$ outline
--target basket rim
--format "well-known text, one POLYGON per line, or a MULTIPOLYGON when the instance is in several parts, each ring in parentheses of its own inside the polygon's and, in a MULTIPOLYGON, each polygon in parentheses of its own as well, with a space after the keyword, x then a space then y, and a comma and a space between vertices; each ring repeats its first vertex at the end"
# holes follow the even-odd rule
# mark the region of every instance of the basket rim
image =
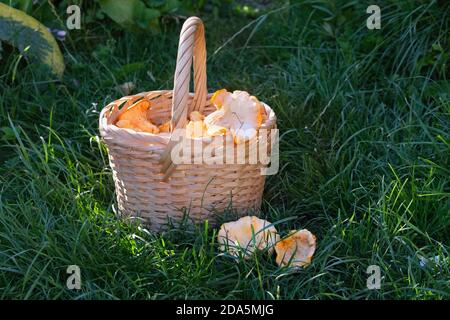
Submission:
MULTIPOLYGON (((119 144, 121 140, 125 140, 124 143, 125 146, 130 146, 130 140, 134 140, 135 143, 142 144, 168 144, 170 137, 170 133, 158 133, 138 132, 134 130, 126 128, 121 128, 109 123, 106 114, 114 108, 132 99, 146 98, 146 99, 150 100, 155 97, 166 94, 172 94, 174 90, 156 90, 154 91, 150 91, 142 92, 132 95, 125 96, 113 101, 107 105, 101 110, 99 118, 99 125, 100 133, 103 138, 109 137, 110 139, 114 139, 114 143, 119 144)), ((275 113, 269 105, 262 101, 260 101, 264 107, 268 116, 266 120, 262 125, 261 128, 266 129, 271 129, 276 127, 277 118, 275 113)), ((197 140, 207 141, 212 137, 202 137, 193 139, 197 140)), ((208 93, 207 98, 208 103, 213 93, 208 93)), ((194 93, 189 93, 189 97, 194 97, 194 93)), ((172 99, 171 95, 168 99, 172 99)))

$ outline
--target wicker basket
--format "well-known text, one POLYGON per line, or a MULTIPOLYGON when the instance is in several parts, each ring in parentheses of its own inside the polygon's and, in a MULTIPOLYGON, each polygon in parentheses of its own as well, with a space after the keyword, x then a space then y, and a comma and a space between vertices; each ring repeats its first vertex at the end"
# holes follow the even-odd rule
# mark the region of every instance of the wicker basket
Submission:
MULTIPOLYGON (((260 174, 263 164, 186 164, 173 165, 170 155, 174 143, 171 139, 171 134, 151 134, 118 127, 114 125, 117 118, 127 107, 143 99, 147 99, 151 104, 151 119, 154 124, 161 124, 171 120, 171 130, 185 127, 188 114, 195 109, 207 115, 215 110, 206 88, 206 50, 203 23, 198 17, 190 17, 183 25, 180 36, 173 90, 152 91, 124 97, 109 104, 102 110, 99 121, 100 133, 108 148, 110 165, 112 169, 119 212, 123 215, 143 218, 144 222, 154 231, 160 231, 169 217, 177 219, 183 217, 183 208, 187 208, 190 217, 197 221, 208 219, 213 223, 215 217, 213 213, 222 211, 230 206, 243 214, 250 209, 259 210, 266 176, 260 174), (189 86, 192 61, 194 65, 194 94, 189 93, 189 86)), ((268 116, 261 128, 271 129, 276 127, 276 117, 271 108, 263 103, 268 116)), ((202 139, 202 143, 209 144, 209 139, 202 139)))

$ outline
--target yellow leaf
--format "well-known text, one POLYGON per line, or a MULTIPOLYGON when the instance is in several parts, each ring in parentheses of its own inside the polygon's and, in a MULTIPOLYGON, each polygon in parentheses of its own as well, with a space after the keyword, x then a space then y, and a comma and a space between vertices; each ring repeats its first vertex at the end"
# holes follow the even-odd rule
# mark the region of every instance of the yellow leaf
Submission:
POLYGON ((34 18, 19 10, 13 8, 0 2, 0 40, 6 41, 19 49, 25 56, 36 60, 48 66, 55 75, 61 77, 64 71, 64 63, 62 54, 56 41, 48 29, 42 24, 34 18), (28 49, 24 52, 27 47, 28 49))

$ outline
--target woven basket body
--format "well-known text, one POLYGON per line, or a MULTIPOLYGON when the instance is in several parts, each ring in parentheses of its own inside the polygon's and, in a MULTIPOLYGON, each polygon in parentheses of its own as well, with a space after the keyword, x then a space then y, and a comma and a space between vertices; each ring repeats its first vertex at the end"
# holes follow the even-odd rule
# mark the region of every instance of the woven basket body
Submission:
MULTIPOLYGON (((214 223, 215 213, 231 207, 243 214, 250 210, 259 210, 266 177, 261 174, 262 163, 250 164, 248 160, 249 150, 245 153, 245 164, 227 163, 207 164, 203 163, 173 164, 170 159, 171 133, 152 134, 116 127, 114 123, 119 115, 135 102, 146 98, 151 104, 150 112, 152 122, 159 125, 170 120, 172 124, 172 129, 185 127, 188 111, 197 110, 207 115, 217 109, 210 102, 211 95, 206 93, 206 76, 204 44, 203 25, 198 18, 189 18, 181 31, 174 90, 144 92, 136 95, 124 97, 109 104, 101 111, 99 124, 101 135, 108 148, 110 166, 113 173, 118 209, 122 215, 140 217, 153 231, 160 231, 167 221, 168 217, 180 219, 184 216, 183 208, 187 209, 190 217, 197 221, 207 219, 214 223), (192 57, 194 58, 194 74, 195 94, 189 93, 188 82, 180 79, 189 75, 192 57), (183 35, 193 38, 184 49, 191 54, 187 63, 179 59, 186 59, 186 54, 182 52, 183 44, 188 40, 183 35)), ((272 129, 276 127, 276 118, 269 106, 263 104, 268 116, 260 129, 272 129)), ((203 146, 211 145, 211 139, 204 138, 199 141, 203 146)), ((237 147, 232 143, 232 149, 237 147)))

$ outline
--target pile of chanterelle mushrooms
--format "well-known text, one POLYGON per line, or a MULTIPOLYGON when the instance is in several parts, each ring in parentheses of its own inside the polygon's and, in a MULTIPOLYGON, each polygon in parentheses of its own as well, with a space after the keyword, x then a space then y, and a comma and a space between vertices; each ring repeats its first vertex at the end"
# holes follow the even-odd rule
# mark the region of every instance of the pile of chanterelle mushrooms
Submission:
POLYGON ((268 221, 252 216, 245 216, 236 221, 226 223, 222 225, 218 234, 218 240, 221 250, 229 252, 233 256, 242 256, 247 259, 257 250, 266 250, 271 255, 275 249, 277 255, 276 261, 279 266, 305 267, 311 263, 311 260, 316 248, 316 238, 311 232, 306 229, 292 231, 285 237, 281 239, 275 227, 268 221))
MULTIPOLYGON (((228 92, 225 88, 215 92, 211 99, 211 103, 218 109, 206 116, 197 111, 192 112, 189 116, 189 121, 186 127, 186 136, 190 138, 211 137, 230 133, 233 137, 236 144, 243 143, 252 139, 257 136, 257 131, 265 120, 267 116, 265 109, 261 102, 255 97, 244 91, 240 91, 228 92)), ((149 117, 149 113, 151 110, 151 101, 143 100, 131 106, 119 116, 115 124, 117 127, 131 129, 140 132, 144 132, 156 134, 170 131, 170 121, 158 126, 152 123, 149 117)))

